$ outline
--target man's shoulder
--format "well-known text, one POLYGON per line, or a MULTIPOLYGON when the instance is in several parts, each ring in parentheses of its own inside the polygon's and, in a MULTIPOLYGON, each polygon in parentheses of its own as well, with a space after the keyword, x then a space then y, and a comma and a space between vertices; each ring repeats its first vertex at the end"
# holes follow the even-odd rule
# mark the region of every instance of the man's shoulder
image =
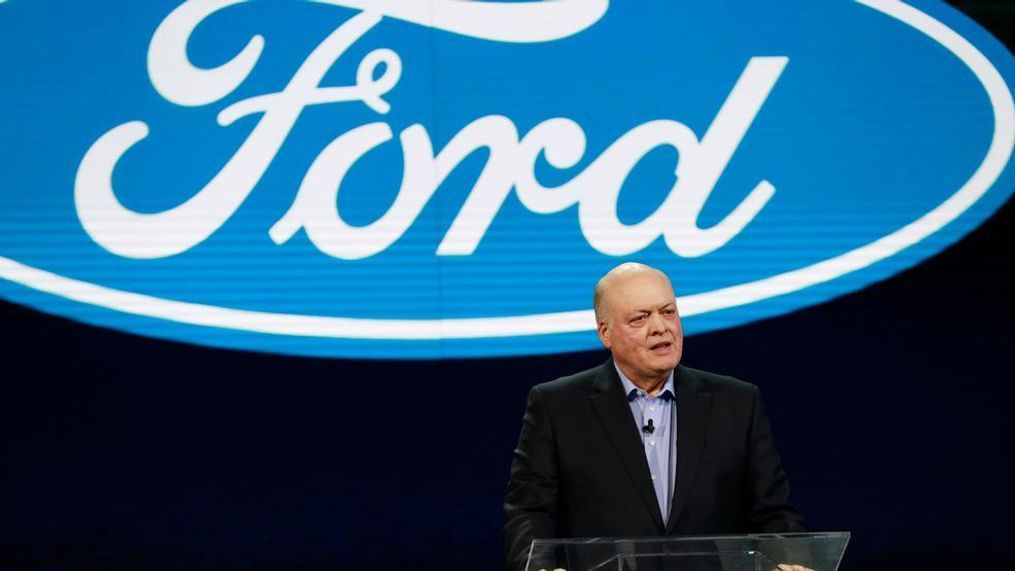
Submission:
POLYGON ((677 383, 684 383, 696 392, 707 394, 742 394, 747 395, 755 393, 759 390, 756 385, 728 375, 720 374, 693 368, 683 365, 679 365, 675 373, 677 383))
POLYGON ((564 395, 582 393, 587 392, 589 388, 597 376, 601 374, 606 366, 612 366, 611 361, 601 365, 576 373, 538 384, 533 387, 533 390, 545 395, 564 395))

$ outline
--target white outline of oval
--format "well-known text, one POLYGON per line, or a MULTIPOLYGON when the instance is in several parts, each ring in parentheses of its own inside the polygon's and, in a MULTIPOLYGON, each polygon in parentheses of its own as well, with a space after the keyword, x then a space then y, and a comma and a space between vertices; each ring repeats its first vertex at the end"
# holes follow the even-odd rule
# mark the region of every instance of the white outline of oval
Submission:
MULTIPOLYGON (((75 301, 145 317, 157 318, 186 324, 281 335, 332 338, 388 340, 428 340, 490 338, 592 331, 596 328, 592 309, 553 313, 503 317, 424 320, 387 320, 286 314, 233 309, 164 299, 105 287, 30 267, 0 256, 0 277, 40 291, 75 301)), ((963 37, 932 17, 898 0, 855 0, 919 30, 946 48, 969 68, 985 88, 995 115, 995 127, 990 146, 981 165, 960 189, 932 211, 889 235, 829 260, 760 280, 680 298, 681 314, 687 316, 744 305, 826 282, 871 265, 921 241, 954 220, 979 200, 990 188, 1006 167, 1015 143, 1015 103, 1001 75, 985 56, 963 37)))

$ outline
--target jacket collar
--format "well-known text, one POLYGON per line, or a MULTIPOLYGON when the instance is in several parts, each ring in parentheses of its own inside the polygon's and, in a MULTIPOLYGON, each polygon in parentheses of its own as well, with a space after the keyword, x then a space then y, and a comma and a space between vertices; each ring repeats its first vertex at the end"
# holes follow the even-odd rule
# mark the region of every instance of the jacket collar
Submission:
POLYGON ((656 499, 644 450, 620 377, 611 357, 601 368, 592 380, 588 396, 590 403, 604 426, 612 444, 627 472, 631 482, 644 505, 645 509, 649 510, 660 533, 664 532, 665 524, 656 499))

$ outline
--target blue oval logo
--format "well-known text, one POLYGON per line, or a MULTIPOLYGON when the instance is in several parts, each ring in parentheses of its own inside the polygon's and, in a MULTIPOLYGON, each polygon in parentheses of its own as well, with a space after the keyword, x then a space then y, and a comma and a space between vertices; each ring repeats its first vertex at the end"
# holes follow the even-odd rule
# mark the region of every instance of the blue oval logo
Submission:
POLYGON ((299 2, 190 1, 182 4, 10 0, 0 5, 0 31, 6 87, 0 92, 0 245, 0 295, 44 311, 140 334, 209 345, 305 355, 400 358, 541 353, 598 348, 591 308, 591 284, 619 261, 637 260, 665 269, 674 279, 689 334, 735 325, 829 299, 910 267, 971 231, 1011 195, 1015 112, 1011 92, 1013 56, 987 33, 943 3, 882 0, 769 4, 575 0, 510 2, 342 0, 299 2))

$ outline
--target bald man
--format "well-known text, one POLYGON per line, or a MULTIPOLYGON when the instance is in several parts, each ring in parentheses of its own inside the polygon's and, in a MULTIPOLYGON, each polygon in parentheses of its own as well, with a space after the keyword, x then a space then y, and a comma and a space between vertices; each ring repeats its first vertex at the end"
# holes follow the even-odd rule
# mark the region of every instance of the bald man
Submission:
POLYGON ((536 386, 530 391, 505 502, 506 522, 503 539, 509 569, 524 569, 532 539, 574 537, 643 537, 697 534, 723 534, 803 531, 799 513, 788 503, 788 485, 757 388, 739 380, 681 366, 683 334, 673 288, 665 273, 645 265, 628 263, 615 267, 596 284, 593 298, 599 338, 612 355, 602 366, 536 386))

